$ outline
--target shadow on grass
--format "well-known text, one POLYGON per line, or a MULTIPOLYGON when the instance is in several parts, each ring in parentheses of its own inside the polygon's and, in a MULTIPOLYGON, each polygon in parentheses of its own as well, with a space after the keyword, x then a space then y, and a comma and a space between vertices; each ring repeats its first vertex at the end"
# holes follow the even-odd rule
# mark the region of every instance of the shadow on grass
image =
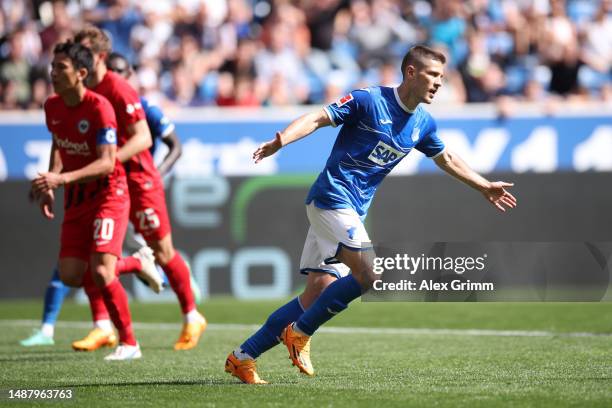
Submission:
MULTIPOLYGON (((114 382, 110 383, 106 382, 92 383, 70 383, 57 385, 57 387, 72 388, 83 388, 118 387, 149 386, 163 385, 178 386, 192 386, 196 385, 207 386, 248 386, 229 376, 227 379, 213 378, 197 380, 156 380, 144 381, 122 382, 114 382)), ((278 383, 278 385, 283 385, 296 384, 298 381, 283 381, 282 383, 278 383)))

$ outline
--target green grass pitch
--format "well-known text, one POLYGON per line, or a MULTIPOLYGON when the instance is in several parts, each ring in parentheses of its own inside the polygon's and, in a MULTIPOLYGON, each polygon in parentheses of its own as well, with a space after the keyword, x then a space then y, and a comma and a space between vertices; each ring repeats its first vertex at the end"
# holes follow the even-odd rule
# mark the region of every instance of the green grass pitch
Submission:
POLYGON ((242 302, 232 299, 220 298, 207 301, 201 306, 211 324, 198 347, 192 351, 174 352, 171 347, 179 332, 179 309, 173 304, 132 304, 132 311, 137 333, 143 352, 143 360, 128 362, 106 362, 102 359, 109 349, 88 353, 74 353, 69 343, 87 332, 89 315, 86 307, 68 302, 62 312, 54 346, 23 349, 16 343, 29 334, 41 312, 41 302, 0 302, 0 406, 142 407, 147 406, 309 407, 342 406, 455 407, 459 406, 480 407, 510 406, 515 407, 612 407, 612 303, 362 303, 358 301, 328 325, 335 330, 321 331, 312 340, 312 358, 317 374, 311 378, 303 377, 292 367, 282 344, 258 359, 259 374, 272 384, 265 386, 247 386, 222 371, 225 357, 236 346, 283 301, 242 302), (11 401, 6 398, 6 389, 30 389, 71 388, 76 395, 73 401, 11 401))

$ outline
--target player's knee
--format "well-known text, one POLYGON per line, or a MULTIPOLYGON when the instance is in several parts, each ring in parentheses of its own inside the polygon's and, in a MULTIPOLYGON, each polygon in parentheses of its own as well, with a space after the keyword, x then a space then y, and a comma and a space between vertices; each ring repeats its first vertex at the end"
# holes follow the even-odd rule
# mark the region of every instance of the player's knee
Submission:
POLYGON ((373 270, 370 266, 364 266, 360 271, 360 273, 356 273, 353 270, 353 275, 362 288, 364 292, 368 291, 372 288, 375 281, 380 278, 373 270))
POLYGON ((110 270, 106 265, 100 264, 92 267, 92 273, 94 281, 97 285, 104 285, 110 283, 115 277, 115 272, 110 270))
POLYGON ((159 265, 166 265, 171 261, 174 256, 174 250, 171 246, 170 248, 161 247, 154 250, 154 253, 156 261, 159 265))
POLYGON ((303 293, 299 297, 302 307, 306 309, 316 301, 321 294, 330 284, 336 280, 336 277, 326 274, 316 274, 319 275, 311 279, 309 275, 309 280, 305 289, 303 293))

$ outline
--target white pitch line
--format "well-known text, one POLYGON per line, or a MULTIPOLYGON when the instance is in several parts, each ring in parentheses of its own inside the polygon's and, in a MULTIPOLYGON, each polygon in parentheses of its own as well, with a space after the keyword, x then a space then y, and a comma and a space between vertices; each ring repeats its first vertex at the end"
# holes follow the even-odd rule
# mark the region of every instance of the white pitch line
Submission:
MULTIPOLYGON (((385 328, 363 327, 323 327, 318 331, 322 333, 345 334, 399 335, 439 335, 462 336, 486 336, 509 337, 612 337, 612 333, 569 332, 512 330, 468 329, 442 329, 420 328, 385 328)), ((261 325, 245 324, 233 324, 213 323, 208 325, 208 330, 219 331, 250 331, 258 329, 261 325)), ((175 323, 142 323, 134 322, 134 328, 138 330, 179 330, 182 325, 175 323)), ((0 326, 6 326, 35 327, 41 324, 39 320, 11 320, 0 320, 0 326)), ((58 321, 56 325, 61 328, 91 328, 91 322, 80 322, 58 321)))

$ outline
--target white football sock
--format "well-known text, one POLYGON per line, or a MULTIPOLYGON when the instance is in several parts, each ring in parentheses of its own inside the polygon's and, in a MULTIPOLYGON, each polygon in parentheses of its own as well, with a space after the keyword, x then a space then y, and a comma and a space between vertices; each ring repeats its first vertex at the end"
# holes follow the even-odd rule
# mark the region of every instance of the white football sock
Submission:
POLYGON ((41 329, 42 334, 46 336, 47 337, 53 338, 54 336, 54 325, 52 324, 47 323, 43 323, 41 329))
POLYGON ((253 359, 253 357, 249 355, 249 354, 245 352, 240 348, 236 348, 233 352, 234 356, 238 359, 242 361, 242 360, 253 359))
POLYGON ((293 323, 292 326, 293 330, 298 333, 305 336, 309 336, 299 328, 299 326, 295 323, 293 323))
POLYGON ((204 319, 202 315, 194 308, 194 309, 185 314, 184 315, 184 322, 187 323, 198 323, 203 321, 204 319))
POLYGON ((106 332, 111 332, 113 331, 111 322, 108 318, 103 320, 98 320, 94 322, 94 327, 102 330, 106 332))

